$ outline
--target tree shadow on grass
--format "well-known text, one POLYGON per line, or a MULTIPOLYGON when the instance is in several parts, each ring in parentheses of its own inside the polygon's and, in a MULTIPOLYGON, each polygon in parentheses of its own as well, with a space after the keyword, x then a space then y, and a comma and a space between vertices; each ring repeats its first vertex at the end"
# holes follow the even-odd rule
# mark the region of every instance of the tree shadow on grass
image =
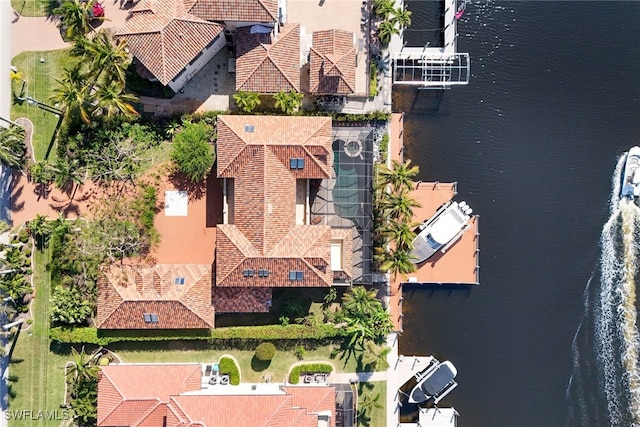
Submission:
POLYGON ((259 360, 255 355, 252 358, 251 363, 251 367, 253 371, 257 372, 261 372, 265 370, 270 366, 272 360, 266 361, 259 360))

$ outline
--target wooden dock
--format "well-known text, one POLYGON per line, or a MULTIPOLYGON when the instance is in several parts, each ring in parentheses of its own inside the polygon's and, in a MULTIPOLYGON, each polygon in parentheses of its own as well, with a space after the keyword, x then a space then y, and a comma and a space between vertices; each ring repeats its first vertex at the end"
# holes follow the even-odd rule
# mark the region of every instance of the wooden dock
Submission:
MULTIPOLYGON (((403 277, 399 275, 395 278, 391 277, 389 286, 388 299, 390 313, 396 330, 402 333, 402 287, 409 285, 479 285, 479 216, 473 215, 468 227, 459 239, 447 249, 445 253, 439 252, 425 262, 417 266, 417 271, 403 277)), ((418 182, 411 194, 422 206, 414 209, 414 222, 421 222, 431 217, 441 205, 449 201, 457 195, 457 183, 423 182, 418 182)), ((389 153, 392 160, 404 161, 403 134, 403 114, 395 113, 391 117, 389 153)))

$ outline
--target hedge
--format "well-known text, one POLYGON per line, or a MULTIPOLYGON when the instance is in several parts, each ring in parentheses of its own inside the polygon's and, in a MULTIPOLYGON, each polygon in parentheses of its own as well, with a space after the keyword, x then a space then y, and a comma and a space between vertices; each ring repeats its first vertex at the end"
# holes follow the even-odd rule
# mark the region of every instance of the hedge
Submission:
POLYGON ((219 370, 220 374, 229 374, 230 385, 240 385, 240 372, 239 368, 233 359, 228 357, 222 356, 219 361, 219 370))
POLYGON ((82 328, 54 327, 49 330, 49 338, 60 343, 77 344, 84 343, 104 346, 115 342, 140 341, 208 340, 224 340, 239 339, 262 340, 291 340, 308 339, 319 340, 344 336, 344 330, 331 325, 324 324, 315 326, 293 324, 285 326, 279 325, 251 326, 228 327, 209 330, 203 329, 190 330, 186 329, 170 330, 101 330, 95 328, 87 327, 82 328))
POLYGON ((330 373, 333 371, 333 367, 330 364, 322 363, 310 364, 304 364, 296 366, 292 369, 289 375, 289 383, 294 384, 298 384, 300 379, 300 373, 330 373))

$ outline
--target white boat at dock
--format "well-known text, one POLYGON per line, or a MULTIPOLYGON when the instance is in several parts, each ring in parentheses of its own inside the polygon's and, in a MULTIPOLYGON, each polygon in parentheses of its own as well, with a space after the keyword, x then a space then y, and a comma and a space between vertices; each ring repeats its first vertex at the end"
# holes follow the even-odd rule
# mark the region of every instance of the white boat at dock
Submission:
POLYGON ((640 195, 640 147, 634 145, 626 154, 625 163, 621 178, 621 186, 620 199, 626 198, 634 200, 640 195))
POLYGON ((422 223, 416 230, 417 235, 413 242, 413 249, 410 253, 410 258, 412 263, 417 264, 424 262, 439 251, 445 252, 462 234, 467 227, 473 211, 464 201, 458 202, 450 201, 440 207, 432 217, 422 223))
POLYGON ((445 361, 441 363, 434 359, 434 363, 424 371, 416 375, 416 379, 417 383, 411 392, 408 399, 409 403, 423 403, 433 398, 435 405, 454 389, 458 384, 454 380, 457 374, 457 370, 453 364, 449 361, 445 361))

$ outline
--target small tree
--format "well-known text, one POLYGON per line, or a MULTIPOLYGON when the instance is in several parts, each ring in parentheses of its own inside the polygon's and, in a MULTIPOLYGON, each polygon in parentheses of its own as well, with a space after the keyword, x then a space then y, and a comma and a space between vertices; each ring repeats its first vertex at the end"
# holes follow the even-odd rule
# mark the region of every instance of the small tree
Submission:
POLYGON ((215 162, 215 151, 211 141, 214 134, 212 127, 204 122, 187 123, 182 131, 175 135, 173 145, 173 151, 171 155, 171 159, 179 170, 185 174, 192 182, 196 183, 202 181, 209 173, 215 162))
POLYGON ((93 311, 93 304, 82 296, 82 292, 72 285, 68 286, 59 285, 54 287, 53 292, 53 297, 51 300, 51 320, 69 325, 81 325, 90 317, 93 311))
POLYGON ((287 114, 291 114, 297 111, 302 104, 303 94, 299 93, 292 89, 288 92, 283 90, 273 96, 275 101, 275 107, 280 109, 287 114))
POLYGON ((256 358, 261 361, 271 361, 275 354, 275 347, 272 343, 268 342, 263 342, 256 348, 255 355, 256 358))
POLYGON ((240 90, 233 96, 235 103, 241 110, 247 113, 253 112, 257 106, 261 103, 258 93, 252 92, 247 92, 240 90))
POLYGON ((383 45, 388 45, 393 35, 399 34, 400 30, 397 28, 393 22, 384 20, 386 21, 381 22, 378 28, 378 37, 380 41, 383 45))

